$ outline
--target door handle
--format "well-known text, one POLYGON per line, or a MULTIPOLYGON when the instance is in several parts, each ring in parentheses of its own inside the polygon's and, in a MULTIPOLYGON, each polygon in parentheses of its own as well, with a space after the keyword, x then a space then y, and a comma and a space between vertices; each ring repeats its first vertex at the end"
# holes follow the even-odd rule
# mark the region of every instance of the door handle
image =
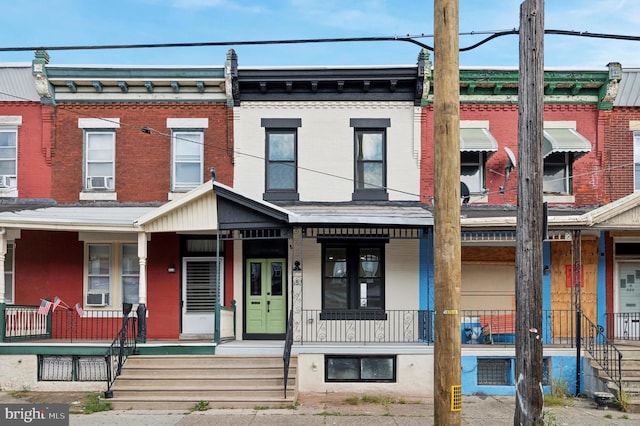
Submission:
POLYGON ((270 311, 270 301, 267 301, 267 313, 271 312, 270 311))

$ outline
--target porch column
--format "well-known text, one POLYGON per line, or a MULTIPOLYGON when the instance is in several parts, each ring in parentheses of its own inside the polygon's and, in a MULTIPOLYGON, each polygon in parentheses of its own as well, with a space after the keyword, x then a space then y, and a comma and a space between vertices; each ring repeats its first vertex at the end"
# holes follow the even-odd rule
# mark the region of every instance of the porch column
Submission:
MULTIPOLYGON (((4 341, 6 326, 5 320, 6 322, 5 311, 6 307, 5 298, 5 280, 4 267, 5 257, 7 249, 7 234, 5 228, 0 228, 0 342, 4 341)), ((15 295, 14 297, 14 304, 15 302, 15 295)))
POLYGON ((147 308, 146 310, 147 294, 147 272, 146 268, 147 262, 147 234, 141 231, 138 235, 138 242, 139 272, 139 302, 137 310, 138 326, 137 341, 142 343, 146 342, 146 316, 147 308))
POLYGON ((297 343, 302 343, 302 325, 303 307, 302 294, 303 272, 302 227, 294 227, 292 237, 292 254, 293 258, 292 279, 292 298, 293 324, 291 325, 293 329, 293 341, 297 343))

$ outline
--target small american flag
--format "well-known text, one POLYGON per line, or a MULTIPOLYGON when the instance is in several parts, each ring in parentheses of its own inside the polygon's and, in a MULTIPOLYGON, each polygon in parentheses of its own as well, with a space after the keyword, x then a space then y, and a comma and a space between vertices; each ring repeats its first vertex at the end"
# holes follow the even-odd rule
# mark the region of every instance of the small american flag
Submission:
POLYGON ((53 305, 52 308, 52 312, 55 311, 55 310, 61 302, 60 298, 56 296, 54 299, 53 305))
POLYGON ((37 313, 41 315, 47 315, 51 306, 52 305, 50 301, 45 300, 41 300, 40 306, 39 307, 37 313))
POLYGON ((82 307, 79 302, 75 304, 75 309, 79 316, 82 317, 84 312, 84 311, 82 307))

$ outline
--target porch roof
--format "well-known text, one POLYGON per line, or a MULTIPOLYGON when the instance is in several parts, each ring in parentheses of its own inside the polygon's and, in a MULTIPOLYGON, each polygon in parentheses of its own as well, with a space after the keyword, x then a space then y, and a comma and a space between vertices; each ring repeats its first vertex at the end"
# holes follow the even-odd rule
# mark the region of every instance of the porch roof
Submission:
POLYGON ((636 230, 640 229, 640 192, 636 192, 593 210, 584 215, 584 219, 591 227, 601 229, 613 229, 636 230))
POLYGON ((99 207, 95 206, 72 206, 62 206, 0 212, 0 227, 18 229, 59 230, 121 232, 139 232, 140 228, 134 223, 137 218, 155 209, 157 207, 145 206, 126 207, 120 206, 99 207))

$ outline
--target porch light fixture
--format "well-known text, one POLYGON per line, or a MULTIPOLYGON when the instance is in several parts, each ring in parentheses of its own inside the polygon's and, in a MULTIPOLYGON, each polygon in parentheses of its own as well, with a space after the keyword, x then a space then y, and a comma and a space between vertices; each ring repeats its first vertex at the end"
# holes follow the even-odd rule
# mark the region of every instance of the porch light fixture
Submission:
POLYGON ((167 272, 170 273, 175 273, 176 271, 175 265, 174 264, 170 264, 168 267, 167 272))

